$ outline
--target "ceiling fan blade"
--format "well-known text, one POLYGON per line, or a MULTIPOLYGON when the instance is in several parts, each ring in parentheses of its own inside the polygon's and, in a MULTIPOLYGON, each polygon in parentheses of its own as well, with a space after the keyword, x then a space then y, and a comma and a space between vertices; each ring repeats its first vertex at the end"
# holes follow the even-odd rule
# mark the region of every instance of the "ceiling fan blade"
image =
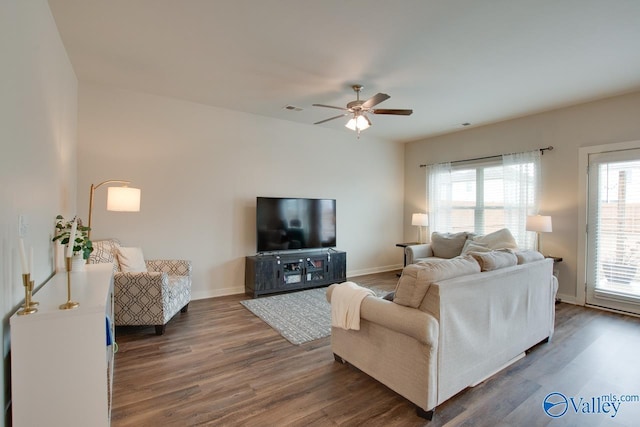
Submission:
POLYGON ((412 109, 375 109, 370 111, 373 113, 376 114, 400 115, 410 115, 414 112, 413 111, 412 109))
POLYGON ((349 109, 341 107, 333 106, 322 104, 312 104, 312 106, 318 107, 322 107, 336 109, 347 111, 351 111, 349 109))
POLYGON ((377 93, 377 94, 370 98, 362 104, 362 109, 367 109, 372 107, 390 98, 391 97, 387 94, 381 93, 377 93))
POLYGON ((320 121, 319 121, 313 124, 321 124, 332 120, 346 116, 352 113, 348 112, 334 117, 333 117, 320 121))

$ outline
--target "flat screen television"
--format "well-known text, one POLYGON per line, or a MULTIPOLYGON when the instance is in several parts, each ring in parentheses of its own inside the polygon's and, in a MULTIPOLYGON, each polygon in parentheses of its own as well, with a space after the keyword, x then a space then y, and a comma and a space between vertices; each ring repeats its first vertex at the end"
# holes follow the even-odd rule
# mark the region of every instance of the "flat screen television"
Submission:
POLYGON ((287 198, 257 197, 256 226, 257 230, 257 252, 266 252, 309 249, 331 248, 336 246, 336 199, 287 198))

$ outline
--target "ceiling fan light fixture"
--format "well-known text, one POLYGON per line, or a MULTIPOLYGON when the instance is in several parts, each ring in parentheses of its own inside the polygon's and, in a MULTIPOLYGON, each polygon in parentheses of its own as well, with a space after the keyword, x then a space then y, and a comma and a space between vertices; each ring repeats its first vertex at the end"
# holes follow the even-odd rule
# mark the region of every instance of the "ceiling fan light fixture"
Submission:
POLYGON ((355 117, 353 118, 351 118, 345 125, 348 129, 356 131, 356 121, 355 117))
POLYGON ((402 115, 407 116, 412 114, 413 110, 409 109, 378 109, 373 107, 390 98, 388 94, 382 93, 378 93, 365 101, 361 101, 359 97, 362 85, 353 85, 352 87, 356 94, 356 100, 348 103, 346 108, 323 104, 311 104, 314 106, 335 109, 343 111, 342 114, 313 123, 320 124, 333 120, 352 115, 345 127, 356 132, 359 138, 360 132, 369 128, 372 124, 367 115, 368 114, 402 115))
POLYGON ((357 123, 358 127, 362 130, 364 130, 371 126, 372 124, 371 122, 366 115, 360 115, 362 116, 358 116, 357 123))
POLYGON ((369 119, 365 116, 361 115, 357 115, 350 119, 345 126, 349 129, 355 131, 361 131, 366 129, 370 127, 371 123, 369 119))

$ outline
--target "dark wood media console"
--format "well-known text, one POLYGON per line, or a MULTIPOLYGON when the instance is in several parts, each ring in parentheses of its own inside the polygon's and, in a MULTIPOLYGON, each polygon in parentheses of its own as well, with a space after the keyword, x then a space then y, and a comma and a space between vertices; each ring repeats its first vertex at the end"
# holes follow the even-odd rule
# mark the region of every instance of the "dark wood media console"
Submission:
POLYGON ((334 283, 344 282, 346 278, 346 252, 331 249, 307 251, 260 254, 246 257, 245 272, 245 293, 255 298, 261 295, 295 290, 299 290, 328 285, 334 283))

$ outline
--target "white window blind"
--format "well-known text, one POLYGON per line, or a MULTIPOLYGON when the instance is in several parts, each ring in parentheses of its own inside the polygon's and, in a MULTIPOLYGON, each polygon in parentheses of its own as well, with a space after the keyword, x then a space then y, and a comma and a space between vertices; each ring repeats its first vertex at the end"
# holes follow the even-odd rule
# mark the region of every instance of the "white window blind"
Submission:
POLYGON ((453 166, 449 163, 427 166, 428 192, 428 208, 431 231, 448 232, 471 231, 479 234, 485 234, 508 227, 521 248, 532 248, 535 240, 535 233, 525 232, 526 216, 537 213, 540 170, 540 151, 536 150, 532 152, 506 155, 492 161, 467 162, 453 166))
POLYGON ((589 254, 590 281, 595 285, 596 290, 610 291, 616 293, 640 295, 640 284, 636 280, 640 254, 640 160, 615 160, 619 153, 612 155, 595 155, 590 159, 589 234, 590 247, 589 254))
POLYGON ((504 202, 502 166, 485 166, 464 167, 452 170, 451 179, 452 219, 449 231, 453 232, 466 231, 472 231, 479 234, 484 234, 504 228, 504 202))

